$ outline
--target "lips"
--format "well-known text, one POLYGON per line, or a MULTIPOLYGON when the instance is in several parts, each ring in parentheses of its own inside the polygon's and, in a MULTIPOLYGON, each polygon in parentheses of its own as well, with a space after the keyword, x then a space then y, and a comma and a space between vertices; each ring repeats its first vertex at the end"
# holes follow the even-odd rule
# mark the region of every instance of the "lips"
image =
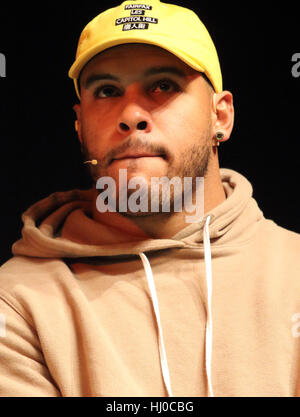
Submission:
POLYGON ((135 154, 131 155, 128 155, 120 156, 117 158, 113 158, 118 161, 121 159, 134 158, 149 158, 162 157, 162 155, 158 155, 142 154, 135 154))
POLYGON ((119 160, 131 158, 135 158, 152 157, 163 157, 163 155, 157 154, 145 153, 141 153, 134 152, 130 153, 127 153, 119 156, 113 159, 114 160, 119 160))

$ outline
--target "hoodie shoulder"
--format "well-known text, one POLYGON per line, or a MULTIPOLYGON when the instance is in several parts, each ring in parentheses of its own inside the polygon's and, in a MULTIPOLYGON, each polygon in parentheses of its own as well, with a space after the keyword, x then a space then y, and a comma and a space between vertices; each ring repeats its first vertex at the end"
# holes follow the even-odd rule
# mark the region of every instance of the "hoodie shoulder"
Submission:
POLYGON ((54 258, 39 258, 24 256, 14 256, 0 266, 0 289, 7 286, 10 286, 9 282, 16 284, 20 284, 22 283, 27 284, 31 281, 33 283, 42 279, 46 279, 50 276, 53 278, 57 270, 62 268, 65 264, 62 259, 54 258))
POLYGON ((294 249, 298 250, 298 254, 299 254, 300 244, 300 234, 294 231, 285 228, 279 225, 274 221, 270 219, 265 219, 265 221, 267 228, 278 237, 284 245, 286 245, 290 247, 290 249, 294 249))
POLYGON ((264 222, 263 235, 260 237, 263 238, 264 244, 268 249, 270 253, 272 253, 275 265, 279 263, 284 264, 287 270, 296 272, 296 276, 300 278, 300 234, 296 232, 287 229, 277 224, 272 220, 266 218, 264 222))
POLYGON ((21 256, 14 256, 6 262, 0 268, 0 297, 21 314, 28 311, 27 300, 33 300, 38 303, 45 295, 55 294, 61 292, 61 288, 72 283, 72 273, 64 262, 59 259, 55 259, 37 258, 21 256))

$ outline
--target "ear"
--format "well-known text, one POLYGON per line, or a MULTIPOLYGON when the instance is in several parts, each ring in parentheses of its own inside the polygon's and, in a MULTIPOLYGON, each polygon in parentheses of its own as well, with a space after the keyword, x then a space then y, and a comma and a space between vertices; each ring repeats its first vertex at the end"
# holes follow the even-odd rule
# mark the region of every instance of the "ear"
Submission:
POLYGON ((224 141, 229 139, 233 128, 234 120, 234 115, 233 98, 232 94, 228 91, 224 91, 220 93, 215 93, 213 96, 213 104, 212 102, 213 110, 213 126, 215 135, 220 130, 224 135, 224 141))
POLYGON ((75 122, 75 130, 77 131, 78 137, 82 145, 82 141, 81 124, 81 106, 80 104, 76 104, 73 106, 73 110, 75 111, 77 119, 75 122))

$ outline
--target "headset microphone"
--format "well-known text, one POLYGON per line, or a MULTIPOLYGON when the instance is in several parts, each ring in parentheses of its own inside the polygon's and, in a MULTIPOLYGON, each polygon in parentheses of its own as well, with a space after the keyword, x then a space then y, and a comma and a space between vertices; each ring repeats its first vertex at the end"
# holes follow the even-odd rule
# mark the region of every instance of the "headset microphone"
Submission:
POLYGON ((98 163, 98 161, 94 159, 89 161, 84 161, 84 165, 85 164, 89 163, 93 165, 97 165, 98 163))

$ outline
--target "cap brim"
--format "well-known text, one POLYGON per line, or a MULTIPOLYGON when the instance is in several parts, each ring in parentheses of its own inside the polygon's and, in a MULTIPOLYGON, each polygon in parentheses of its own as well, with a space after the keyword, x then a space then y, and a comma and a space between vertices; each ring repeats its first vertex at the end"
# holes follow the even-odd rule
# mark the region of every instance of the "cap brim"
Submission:
POLYGON ((200 65, 194 62, 194 60, 190 57, 183 51, 182 51, 175 46, 171 44, 167 46, 161 42, 157 41, 150 41, 147 39, 140 38, 118 38, 112 39, 106 42, 101 42, 100 44, 96 45, 89 49, 80 56, 74 63, 71 67, 68 74, 70 78, 74 79, 78 78, 82 70, 89 61, 98 54, 109 48, 123 44, 132 43, 141 43, 154 45, 162 48, 169 51, 171 53, 199 72, 204 72, 204 68, 200 65))
POLYGON ((168 51, 179 58, 189 66, 197 71, 206 73, 206 74, 212 83, 216 91, 218 92, 219 88, 218 86, 214 85, 213 81, 210 76, 206 72, 204 67, 197 62, 190 56, 188 54, 169 42, 167 46, 162 42, 139 38, 131 37, 133 38, 119 38, 111 39, 106 42, 102 42, 94 46, 86 51, 80 56, 79 56, 71 67, 68 74, 70 78, 74 79, 75 89, 78 97, 80 98, 79 89, 78 90, 77 80, 79 77, 81 72, 90 60, 100 53, 112 47, 124 44, 133 43, 151 44, 162 48, 168 51))

